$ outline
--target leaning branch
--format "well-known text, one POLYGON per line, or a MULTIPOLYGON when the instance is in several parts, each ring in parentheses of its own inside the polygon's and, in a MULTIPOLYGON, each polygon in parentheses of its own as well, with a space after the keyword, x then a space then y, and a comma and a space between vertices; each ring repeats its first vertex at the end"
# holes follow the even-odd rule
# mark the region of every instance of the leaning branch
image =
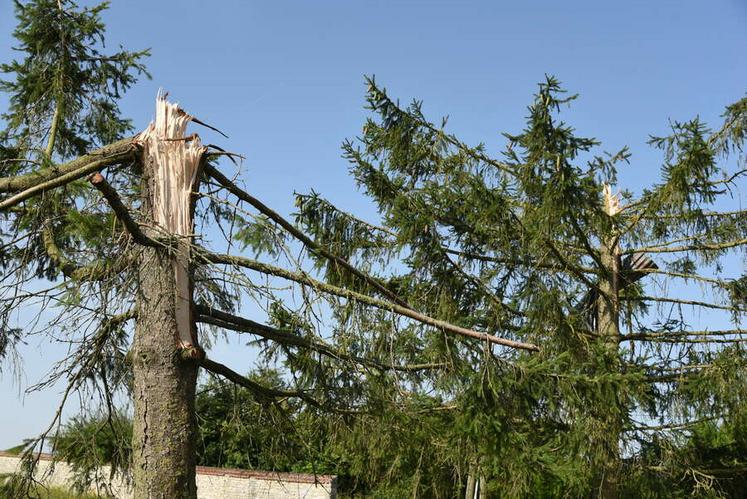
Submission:
POLYGON ((537 345, 497 337, 484 332, 480 332, 458 326, 445 321, 433 318, 398 304, 375 298, 358 292, 324 283, 310 277, 303 273, 298 273, 243 257, 208 252, 203 250, 197 253, 198 257, 209 263, 232 265, 279 277, 312 287, 322 292, 340 297, 404 316, 424 324, 458 335, 522 350, 539 351, 537 345))
POLYGON ((57 165, 24 175, 4 177, 0 177, 0 193, 19 193, 0 202, 0 209, 6 209, 19 203, 28 198, 54 188, 84 177, 105 167, 122 163, 136 158, 137 148, 132 138, 127 138, 101 148, 89 154, 80 157, 65 164, 57 165))
POLYGON ((242 375, 222 364, 206 358, 200 362, 201 367, 238 385, 248 389, 258 396, 269 400, 293 398, 297 398, 316 408, 344 414, 359 414, 358 411, 335 408, 324 404, 318 401, 307 393, 302 391, 294 391, 280 390, 264 386, 242 375))
POLYGON ((393 365, 373 359, 352 355, 342 352, 323 342, 310 339, 297 335, 287 330, 282 330, 241 317, 237 316, 203 305, 196 305, 195 310, 199 314, 195 321, 235 331, 253 334, 282 344, 295 346, 309 349, 335 359, 351 362, 382 371, 394 370, 393 371, 412 372, 444 368, 445 364, 432 363, 428 364, 393 365))
POLYGON ((319 255, 344 268, 363 281, 369 284, 385 297, 403 307, 410 308, 408 304, 375 278, 358 269, 346 260, 334 254, 313 240, 280 215, 253 196, 240 188, 211 165, 205 164, 205 172, 217 181, 239 199, 248 203, 279 225, 303 244, 312 252, 319 255))
POLYGON ((123 224, 128 232, 130 233, 136 242, 144 246, 157 247, 164 247, 163 243, 150 238, 143 232, 139 225, 131 216, 127 208, 122 201, 116 190, 111 186, 101 174, 97 172, 91 175, 89 178, 90 183, 102 194, 107 201, 117 217, 123 224))

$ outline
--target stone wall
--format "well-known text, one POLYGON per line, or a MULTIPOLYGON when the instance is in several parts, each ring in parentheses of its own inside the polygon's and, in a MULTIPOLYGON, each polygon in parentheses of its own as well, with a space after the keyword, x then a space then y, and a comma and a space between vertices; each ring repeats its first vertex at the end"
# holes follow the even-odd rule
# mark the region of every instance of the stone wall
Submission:
MULTIPOLYGON (((225 468, 198 467, 196 479, 199 499, 232 499, 236 498, 285 499, 336 499, 336 480, 335 476, 253 471, 225 468)), ((41 454, 37 473, 37 477, 43 477, 44 483, 57 486, 68 486, 72 477, 72 468, 65 462, 56 462, 50 474, 52 459, 49 454, 41 454)), ((0 474, 13 473, 18 471, 20 461, 19 457, 0 451, 0 474)), ((110 490, 119 499, 132 499, 132 493, 127 484, 122 479, 114 479, 109 484, 110 490)), ((109 467, 101 467, 101 476, 108 477, 110 473, 109 467)))

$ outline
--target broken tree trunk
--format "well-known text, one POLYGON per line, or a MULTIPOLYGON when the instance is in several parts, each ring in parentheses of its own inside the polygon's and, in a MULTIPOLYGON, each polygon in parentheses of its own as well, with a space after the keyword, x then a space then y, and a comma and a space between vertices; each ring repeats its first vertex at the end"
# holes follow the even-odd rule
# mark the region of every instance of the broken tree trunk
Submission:
POLYGON ((195 498, 195 427, 194 404, 198 364, 194 358, 200 354, 192 318, 192 284, 189 277, 189 236, 193 229, 193 211, 192 192, 196 191, 199 167, 204 151, 197 136, 185 137, 185 129, 191 117, 159 95, 155 121, 137 139, 143 149, 143 179, 142 202, 143 214, 155 227, 149 235, 155 237, 164 232, 181 237, 176 248, 144 247, 139 268, 138 316, 132 355, 134 379, 133 477, 135 499, 195 498))
MULTIPOLYGON (((621 267, 619 240, 613 229, 601 238, 599 253, 604 272, 599 283, 599 295, 597 299, 597 331, 607 346, 607 358, 604 363, 607 368, 619 370, 619 314, 619 299, 621 267)), ((603 499, 614 499, 618 497, 618 482, 620 462, 619 445, 622 428, 620 422, 620 401, 615 394, 614 407, 608 407, 601 419, 600 431, 604 456, 603 466, 599 471, 599 483, 596 494, 603 499)), ((613 218, 620 210, 618 197, 613 195, 609 187, 605 186, 604 193, 606 213, 613 218)))

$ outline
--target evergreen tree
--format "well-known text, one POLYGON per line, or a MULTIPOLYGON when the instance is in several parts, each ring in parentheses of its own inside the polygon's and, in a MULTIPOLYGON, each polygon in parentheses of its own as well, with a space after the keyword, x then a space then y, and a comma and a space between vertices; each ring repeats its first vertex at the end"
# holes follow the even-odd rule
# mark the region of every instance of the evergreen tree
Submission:
POLYGON ((59 305, 59 316, 40 328, 3 328, 3 348, 24 333, 44 332, 72 343, 71 352, 37 388, 66 379, 61 405, 47 431, 29 445, 26 454, 32 471, 36 454, 59 421, 62 407, 75 391, 99 394, 102 405, 113 415, 112 398, 118 389, 127 390, 134 400, 132 469, 135 497, 195 497, 195 391, 198 366, 246 387, 265 400, 296 398, 321 413, 354 413, 366 404, 381 404, 403 387, 419 385, 418 372, 442 367, 432 363, 406 364, 420 353, 415 335, 409 338, 410 350, 401 352, 387 322, 377 326, 378 317, 405 317, 408 321, 457 335, 535 351, 537 347, 449 323, 418 311, 396 295, 395 286, 358 268, 314 240, 223 175, 210 161, 231 154, 201 146, 199 136, 185 134, 188 123, 205 124, 159 96, 155 121, 141 134, 109 143, 127 130, 127 122, 119 118, 115 100, 143 68, 138 60, 146 53, 121 52, 110 57, 100 52, 104 27, 99 17, 106 4, 83 10, 72 2, 36 1, 17 4, 19 27, 16 34, 26 58, 3 67, 13 78, 3 84, 11 103, 2 137, 4 177, 0 178, 0 208, 7 219, 3 259, 6 263, 5 314, 21 305, 34 306, 33 300, 59 305), (259 383, 207 358, 199 344, 196 324, 251 333, 275 345, 266 352, 295 376, 293 386, 283 389, 259 383), (212 251, 194 243, 195 219, 199 224, 234 227, 236 240, 269 255, 273 263, 212 251), (350 306, 338 329, 344 329, 352 314, 379 331, 376 344, 359 343, 354 337, 334 339, 334 331, 314 320, 319 308, 338 307, 343 301, 350 306), (317 281, 288 250, 288 244, 300 244, 308 253, 331 262, 336 271, 317 281), (286 305, 286 295, 256 281, 256 273, 293 281, 304 300, 299 310, 286 305), (258 298, 267 305, 268 326, 233 315, 239 303, 258 298), (65 280, 46 289, 31 291, 39 277, 55 280, 61 273, 65 280), (235 200, 252 205, 260 214, 248 214, 235 200), (210 193, 195 194, 200 184, 212 184, 210 193))
POLYGON ((722 446, 715 434, 739 435, 744 407, 744 276, 724 274, 747 245, 745 211, 728 209, 745 173, 741 150, 747 106, 745 98, 726 109, 724 126, 712 133, 701 121, 673 122, 671 136, 651 138, 651 145, 664 151, 660 180, 636 196, 627 190, 613 196, 617 165, 631 159, 627 148, 611 155, 598 152, 599 142, 579 135, 558 117, 562 107, 575 100, 550 76, 539 87, 522 132, 505 135, 508 144, 501 160, 490 157, 483 146, 471 147, 424 117, 419 101, 403 109, 370 79, 367 101, 374 116, 365 123, 360 139, 343 144, 357 183, 374 201, 382 217, 378 224, 364 223, 314 194, 297 196, 300 223, 323 244, 364 262, 396 260, 403 271, 392 280, 404 300, 453 323, 488 329, 503 337, 539 345, 539 352, 504 350, 427 333, 420 344, 449 363, 448 372, 430 379, 443 398, 455 405, 457 423, 446 448, 474 448, 474 460, 496 495, 586 496, 656 495, 660 483, 684 493, 718 494, 729 489, 736 474, 745 472, 738 437, 727 437, 729 458, 713 462, 686 450, 697 435, 699 444, 722 446), (732 327, 693 331, 688 323, 701 313, 732 327))
MULTIPOLYGON (((447 497, 459 494, 471 475, 499 495, 589 496, 654 495, 661 479, 674 491, 725 494, 734 483, 723 481, 743 469, 744 364, 741 327, 745 305, 745 276, 722 276, 723 264, 746 244, 744 211, 725 211, 729 196, 742 181, 745 99, 727 108, 725 125, 714 133, 697 120, 672 124, 671 136, 651 139, 663 152, 662 178, 640 194, 613 195, 616 165, 631 158, 626 149, 610 156, 598 153, 598 141, 580 136, 557 115, 572 100, 552 77, 540 85, 523 131, 507 137, 507 149, 499 160, 426 120, 419 103, 403 109, 370 79, 367 100, 372 113, 359 140, 343 145, 355 180, 376 204, 382 220, 368 222, 340 210, 315 193, 297 196, 297 223, 290 222, 223 174, 213 160, 232 154, 206 147, 185 128, 197 119, 159 97, 155 122, 138 136, 109 143, 127 130, 116 109, 116 94, 132 83, 143 53, 101 56, 101 7, 81 10, 71 2, 40 0, 18 5, 19 38, 28 58, 4 67, 15 76, 2 87, 12 95, 3 135, 0 209, 8 219, 2 254, 15 296, 23 297, 31 276, 67 276, 61 287, 33 295, 61 301, 65 308, 48 332, 66 331, 78 348, 55 372, 69 381, 64 400, 73 391, 97 386, 107 406, 117 385, 130 388, 134 400, 133 469, 135 497, 195 497, 196 428, 195 407, 198 366, 243 387, 281 411, 291 398, 313 418, 333 414, 330 440, 339 442, 351 469, 363 470, 366 461, 375 463, 372 480, 386 480, 384 462, 400 476, 409 469, 408 495, 447 497), (228 330, 257 337, 265 362, 282 368, 285 384, 243 376, 206 357, 198 340, 228 330), (688 306, 723 313, 733 325, 720 331, 688 329, 688 306), (198 244, 195 235, 207 223, 221 228, 255 258, 232 253, 230 243, 198 244), (688 291, 687 282, 705 285, 709 297, 694 299, 655 285, 658 279, 688 291), (266 324, 239 316, 240 305, 253 302, 265 307, 266 324)), ((5 321, 2 346, 22 334, 5 321)), ((403 494, 402 483, 392 483, 391 494, 403 494)))

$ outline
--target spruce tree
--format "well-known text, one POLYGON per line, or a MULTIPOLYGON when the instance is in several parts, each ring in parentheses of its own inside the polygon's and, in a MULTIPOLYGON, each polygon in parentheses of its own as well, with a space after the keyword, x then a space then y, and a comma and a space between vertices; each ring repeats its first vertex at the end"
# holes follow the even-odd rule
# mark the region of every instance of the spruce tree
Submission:
POLYGON ((0 179, 0 208, 7 220, 4 246, 7 278, 5 314, 34 298, 60 305, 58 317, 42 327, 4 328, 4 345, 23 334, 42 331, 71 343, 71 352, 37 388, 66 380, 60 408, 45 433, 29 444, 26 454, 32 472, 39 450, 58 424, 62 408, 74 392, 99 394, 102 405, 114 415, 113 396, 122 389, 134 399, 132 471, 135 497, 195 497, 195 394, 198 366, 243 386, 266 400, 297 398, 320 412, 353 413, 417 381, 417 372, 441 367, 431 363, 407 364, 420 350, 399 352, 386 323, 374 348, 330 336, 330 330, 313 319, 321 306, 337 308, 343 301, 369 325, 379 317, 397 317, 455 335, 532 351, 538 347, 444 321, 414 308, 396 295, 396 286, 351 264, 345 257, 316 241, 222 174, 212 162, 218 157, 235 155, 202 145, 197 134, 185 134, 189 122, 208 126, 159 95, 154 122, 137 136, 118 139, 129 127, 118 115, 116 99, 143 69, 139 61, 145 53, 121 52, 111 56, 100 52, 104 30, 100 15, 106 4, 84 10, 72 2, 37 1, 16 4, 19 26, 16 34, 26 58, 2 67, 14 77, 2 84, 11 100, 2 139, 5 176, 0 179), (262 385, 204 356, 196 324, 250 333, 273 343, 276 358, 295 376, 293 385, 282 389, 262 385), (196 244, 195 230, 200 224, 235 228, 235 240, 271 256, 273 262, 213 251, 196 244), (288 252, 288 235, 307 253, 331 263, 335 270, 318 280, 288 252), (256 272, 294 282, 304 300, 297 311, 285 304, 285 294, 256 282, 256 272), (243 300, 260 298, 273 325, 262 324, 233 314, 243 300), (64 280, 47 289, 30 291, 38 278, 57 279, 62 273, 64 280), (259 213, 247 214, 243 202, 259 213), (207 192, 198 193, 201 184, 211 186, 207 192))
MULTIPOLYGON (((367 98, 372 113, 359 139, 343 144, 355 181, 376 204, 381 220, 365 221, 334 206, 315 193, 298 196, 295 224, 279 214, 222 172, 216 159, 236 155, 202 145, 186 125, 204 123, 159 96, 155 123, 136 136, 117 140, 129 130, 117 111, 116 96, 134 82, 143 53, 100 54, 102 6, 83 10, 71 2, 39 0, 17 5, 20 25, 16 35, 27 58, 3 67, 13 78, 2 85, 12 98, 2 138, 1 209, 7 219, 2 258, 16 307, 32 277, 66 278, 41 295, 63 303, 62 316, 46 329, 55 336, 63 331, 78 348, 55 372, 69 381, 62 403, 73 391, 97 388, 106 407, 118 386, 134 396, 133 469, 135 497, 195 497, 195 391, 198 367, 250 390, 255 397, 281 408, 288 399, 298 400, 312 416, 324 417, 342 448, 359 452, 349 466, 363 470, 367 463, 406 463, 412 479, 393 493, 447 497, 461 493, 472 476, 482 490, 505 496, 591 496, 654 495, 663 480, 671 491, 728 493, 729 479, 744 468, 744 365, 741 322, 745 307, 745 278, 720 272, 746 243, 744 211, 725 208, 743 177, 744 99, 727 108, 724 126, 713 132, 698 120, 672 124, 671 135, 650 140, 662 150, 661 176, 644 192, 615 194, 617 164, 631 159, 628 150, 605 156, 594 139, 583 137, 557 116, 572 100, 550 76, 540 85, 523 131, 506 135, 507 148, 498 160, 482 146, 470 146, 426 119, 419 102, 403 109, 370 79, 367 98), (258 338, 264 360, 284 369, 282 386, 239 374, 207 356, 199 341, 228 330, 258 338), (733 326, 716 331, 688 329, 691 306, 725 314, 733 326), (208 224, 225 229, 227 241, 209 244, 195 235, 208 224), (704 284, 709 295, 696 299, 675 293, 689 283, 704 284), (241 305, 252 301, 264 308, 264 317, 241 317, 241 305), (405 438, 389 438, 383 430, 399 429, 405 438), (429 440, 438 453, 412 445, 429 440)), ((6 321, 1 346, 25 333, 6 321)))
POLYGON ((429 382, 454 408, 455 426, 444 447, 473 449, 470 460, 497 496, 531 495, 608 497, 658 495, 664 490, 682 493, 727 494, 744 467, 743 412, 745 276, 728 273, 744 254, 746 219, 738 197, 745 171, 741 148, 744 140, 747 99, 726 107, 723 126, 712 132, 699 119, 672 123, 669 137, 651 137, 650 144, 663 152, 660 178, 647 179, 650 187, 637 194, 625 190, 615 195, 617 165, 632 160, 627 148, 612 154, 603 153, 597 140, 581 136, 558 116, 577 97, 566 93, 555 78, 547 77, 530 104, 525 129, 505 136, 507 147, 500 158, 489 155, 483 145, 470 146, 445 130, 446 120, 434 125, 424 115, 419 101, 403 108, 369 78, 367 101, 372 114, 358 139, 342 146, 358 186, 375 202, 382 220, 364 223, 315 194, 298 195, 299 223, 326 245, 366 262, 397 261, 396 291, 407 302, 454 323, 488 329, 501 336, 539 346, 539 352, 501 349, 429 333, 422 337, 424 351, 436 352, 450 367, 429 382), (710 321, 731 326, 693 330, 689 324, 706 312, 710 321), (697 457, 688 448, 697 434, 700 448, 716 447, 697 457))

